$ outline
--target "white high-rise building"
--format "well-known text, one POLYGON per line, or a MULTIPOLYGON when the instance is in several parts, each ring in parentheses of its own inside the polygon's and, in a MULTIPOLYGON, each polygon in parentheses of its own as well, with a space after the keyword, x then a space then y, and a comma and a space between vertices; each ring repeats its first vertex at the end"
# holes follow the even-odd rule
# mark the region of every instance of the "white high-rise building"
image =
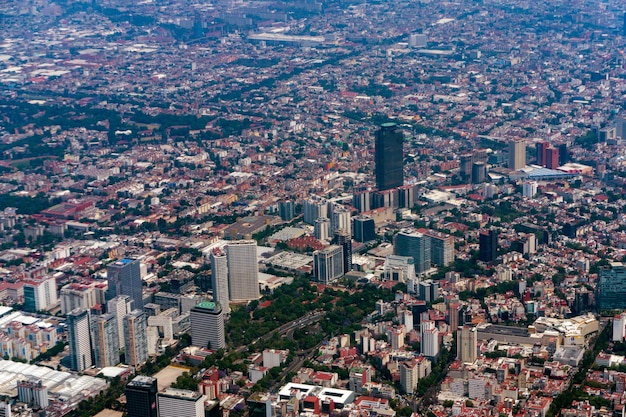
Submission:
POLYGON ((626 336, 626 313, 622 313, 614 316, 613 323, 613 328, 612 341, 623 341, 626 336))
POLYGON ((303 220, 305 223, 313 225, 316 219, 320 217, 329 217, 328 212, 328 202, 326 199, 318 197, 313 197, 309 199, 304 201, 303 206, 303 220))
POLYGON ((166 388, 165 390, 157 394, 159 417, 204 417, 204 404, 205 396, 195 391, 170 388, 166 388))
POLYGON ((49 277, 41 280, 33 281, 28 281, 23 285, 24 299, 24 309, 27 311, 45 311, 56 305, 58 302, 56 280, 54 277, 49 277))
POLYGON ((319 240, 328 242, 330 239, 330 228, 331 230, 330 223, 331 225, 330 219, 324 217, 320 217, 315 220, 314 225, 314 237, 319 240))
POLYGON ((387 255, 385 259, 384 267, 382 276, 383 280, 387 281, 408 282, 408 280, 415 279, 416 276, 415 271, 414 260, 412 256, 387 255))
POLYGON ((439 332, 434 321, 426 320, 428 321, 422 321, 421 326, 421 339, 420 343, 421 353, 425 356, 430 358, 434 358, 438 356, 439 352, 439 332))
POLYGON ((95 305, 98 304, 96 290, 93 285, 76 283, 72 283, 64 286, 60 289, 61 309, 62 314, 67 314, 76 308, 89 309, 95 305))
POLYGON ((75 309, 68 314, 66 322, 67 326, 68 334, 70 357, 70 369, 80 372, 93 366, 92 359, 92 351, 90 325, 90 319, 88 311, 83 309, 75 309))
POLYGON ((230 300, 234 302, 242 302, 260 299, 258 273, 257 250, 257 243, 253 240, 230 241, 225 247, 227 259, 229 291, 230 300))
POLYGON ((212 276, 212 280, 213 300, 219 303, 224 313, 228 315, 230 313, 229 300, 229 277, 228 260, 225 252, 218 248, 216 248, 211 252, 210 256, 212 276))
POLYGON ((534 198, 538 191, 538 183, 535 181, 526 181, 523 183, 523 187, 522 191, 523 197, 530 198, 534 198))
POLYGON ((0 417, 12 417, 11 409, 11 405, 9 403, 2 401, 0 401, 0 417))
POLYGON ((133 302, 132 298, 128 295, 118 295, 112 299, 107 302, 107 312, 115 316, 116 321, 118 330, 118 344, 120 348, 125 346, 124 330, 123 323, 123 318, 133 310, 133 302))
POLYGON ((344 206, 336 205, 332 205, 332 212, 330 218, 330 236, 334 235, 336 231, 342 229, 346 231, 349 236, 352 236, 352 228, 351 211, 344 206))

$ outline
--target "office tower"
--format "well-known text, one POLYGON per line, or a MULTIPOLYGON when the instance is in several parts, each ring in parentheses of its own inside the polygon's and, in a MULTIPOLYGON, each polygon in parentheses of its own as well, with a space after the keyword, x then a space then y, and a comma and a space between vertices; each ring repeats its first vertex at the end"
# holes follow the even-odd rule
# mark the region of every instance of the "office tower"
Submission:
POLYGON ((361 243, 366 242, 372 241, 376 239, 376 235, 375 222, 371 217, 367 216, 359 216, 354 219, 353 224, 353 228, 354 240, 361 243))
POLYGON ((331 245, 323 249, 313 252, 314 264, 314 276, 317 282, 327 284, 344 275, 343 248, 338 245, 331 245))
POLYGON ((105 314, 92 318, 92 337, 94 352, 95 366, 99 368, 114 366, 120 363, 120 350, 118 330, 117 319, 113 314, 105 314))
POLYGON ((66 314, 75 309, 76 308, 89 309, 97 304, 98 304, 95 286, 86 284, 74 283, 63 286, 60 291, 61 307, 62 314, 66 314))
POLYGON ((474 363, 477 357, 477 333, 476 329, 469 326, 463 326, 457 330, 457 359, 464 363, 474 363))
POLYGON ((524 140, 511 140, 509 143, 509 169, 514 170, 518 170, 524 168, 526 165, 526 149, 524 140))
POLYGON ((147 335, 147 317, 143 311, 135 309, 128 314, 123 318, 124 327, 125 349, 125 363, 131 366, 140 366, 146 362, 148 358, 147 335))
POLYGON ((407 282, 411 279, 415 279, 415 270, 413 257, 409 256, 387 255, 385 261, 383 268, 382 279, 385 281, 407 282))
POLYGON ((463 180, 467 180, 471 178, 473 162, 474 162, 473 155, 470 153, 466 154, 460 155, 460 174, 463 180))
POLYGON ((418 198, 418 189, 416 185, 406 185, 401 187, 397 190, 398 194, 398 208, 413 208, 418 198))
POLYGON ((403 135, 395 123, 384 123, 375 134, 375 171, 376 183, 378 190, 385 190, 402 186, 403 184, 403 135))
POLYGON ((195 346, 217 350, 226 347, 224 325, 224 316, 220 305, 213 302, 203 301, 191 309, 190 314, 192 344, 195 346))
POLYGON ((373 193, 372 204, 373 208, 389 207, 394 208, 398 208, 400 203, 399 194, 399 189, 389 189, 387 190, 380 190, 373 193))
POLYGON ((430 280, 418 281, 419 294, 418 298, 426 302, 434 302, 439 299, 439 285, 438 281, 434 281, 429 279, 430 280))
POLYGON ((479 260, 486 262, 492 262, 497 258, 498 254, 498 237, 497 233, 493 230, 488 230, 486 231, 481 231, 479 235, 479 260))
POLYGON ((394 254, 402 256, 411 256, 414 260, 415 270, 417 274, 421 274, 429 270, 431 266, 431 241, 430 237, 422 233, 410 230, 403 230, 394 237, 394 254))
POLYGON ((66 321, 68 335, 70 358, 70 369, 80 372, 93 366, 92 357, 92 348, 90 336, 90 318, 87 310, 81 309, 75 309, 68 314, 66 321))
POLYGON ((131 259, 125 258, 112 263, 107 266, 108 292, 108 300, 120 295, 128 295, 133 299, 134 303, 133 308, 138 309, 143 309, 141 268, 139 259, 131 259))
POLYGON ((314 196, 304 201, 303 206, 303 221, 308 224, 313 225, 316 219, 320 217, 328 217, 328 201, 320 197, 314 196))
POLYGON ((229 290, 228 285, 229 279, 228 260, 225 252, 217 248, 211 252, 210 256, 212 276, 212 280, 213 300, 221 305, 224 314, 230 314, 229 299, 229 290))
POLYGON ((28 281, 23 285, 24 301, 24 310, 31 312, 42 311, 46 311, 56 305, 58 301, 57 295, 56 280, 54 277, 48 277, 35 281, 28 281))
POLYGON ((314 229, 314 237, 319 240, 325 242, 329 241, 330 235, 330 223, 331 225, 330 219, 324 217, 320 217, 315 220, 314 229))
POLYGON ((332 243, 338 245, 342 247, 343 265, 344 274, 352 270, 352 241, 350 233, 343 229, 339 229, 335 231, 332 243))
POLYGON ((283 221, 289 221, 295 217, 295 204, 293 201, 289 200, 287 201, 283 201, 279 202, 279 215, 283 221))
POLYGON ((370 211, 372 208, 372 193, 369 191, 361 191, 359 192, 355 192, 353 195, 352 203, 359 213, 370 211))
POLYGON ((420 326, 421 332, 421 339, 420 344, 421 354, 429 358, 434 358, 438 356, 439 352, 439 332, 434 321, 427 320, 429 321, 422 321, 420 326))
POLYGON ((345 207, 337 205, 333 205, 331 210, 330 219, 330 235, 333 236, 337 230, 343 229, 351 236, 352 232, 351 211, 345 207))
POLYGON ((622 309, 626 309, 626 264, 619 262, 611 262, 609 266, 600 268, 599 281, 597 288, 597 302, 599 311, 607 310, 622 309))
POLYGON ((484 162, 474 162, 472 165, 472 183, 475 184, 479 184, 485 182, 486 178, 486 166, 484 162))
POLYGON ((535 181, 526 181, 521 185, 523 185, 522 192, 523 197, 530 198, 534 198, 538 191, 538 183, 535 181))
POLYGON ((124 333, 123 318, 133 310, 133 301, 131 297, 127 295, 118 295, 107 302, 107 312, 115 316, 116 321, 118 330, 117 332, 118 336, 118 345, 121 349, 125 344, 124 333))
POLYGON ((459 322, 459 317, 460 303, 455 300, 449 302, 448 307, 448 321, 449 327, 450 332, 456 332, 458 328, 459 322))
POLYGON ((198 392, 188 390, 171 388, 167 388, 157 394, 159 417, 204 417, 204 396, 198 392))
POLYGON ((2 401, 0 401, 0 417, 12 417, 11 407, 10 403, 2 401))
POLYGON ((126 386, 125 392, 126 400, 126 409, 128 417, 158 417, 157 394, 158 390, 157 379, 142 375, 138 375, 130 382, 126 386))
POLYGON ((427 46, 428 39, 427 35, 423 34, 410 34, 409 39, 409 46, 413 48, 422 48, 426 46, 427 46))
POLYGON ((547 149, 546 150, 546 164, 545 162, 546 167, 550 169, 554 169, 558 168, 559 164, 559 150, 556 148, 549 148, 547 149))
POLYGON ((17 382, 18 396, 18 400, 26 404, 31 407, 39 407, 43 409, 47 408, 49 404, 48 390, 41 380, 33 378, 28 380, 20 380, 17 382))
POLYGON ((567 144, 563 144, 559 145, 558 149, 559 151, 559 166, 561 166, 569 162, 569 153, 567 148, 567 144))
POLYGON ((545 166, 546 164, 546 151, 549 147, 551 145, 547 142, 543 141, 535 144, 536 156, 536 164, 540 166, 545 166))
POLYGON ((437 266, 446 267, 453 263, 455 258, 454 245, 454 238, 450 235, 427 229, 421 229, 417 230, 430 238, 430 249, 431 263, 437 266))
POLYGON ((236 302, 243 302, 260 299, 258 275, 257 248, 257 243, 253 240, 230 241, 225 247, 226 251, 229 280, 229 296, 231 301, 236 302))

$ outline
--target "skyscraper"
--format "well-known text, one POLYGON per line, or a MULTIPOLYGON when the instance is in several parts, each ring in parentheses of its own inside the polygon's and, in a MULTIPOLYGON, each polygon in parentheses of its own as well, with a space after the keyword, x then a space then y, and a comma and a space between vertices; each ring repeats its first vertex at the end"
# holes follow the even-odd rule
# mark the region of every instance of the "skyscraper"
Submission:
POLYGON ((335 231, 332 243, 338 245, 342 247, 342 252, 343 266, 344 274, 352 270, 352 241, 350 233, 343 229, 339 229, 335 231))
POLYGON ((619 262, 611 262, 610 266, 601 268, 597 288, 597 298, 598 310, 626 309, 626 264, 619 262))
POLYGON ((113 314, 103 314, 105 315, 95 316, 92 320, 92 335, 95 363, 96 367, 102 368, 119 364, 120 349, 118 332, 117 319, 113 314))
POLYGON ((354 217, 353 228, 354 240, 361 243, 371 241, 376 239, 376 235, 375 222, 371 217, 367 216, 360 216, 355 218, 354 217))
POLYGON ((549 146, 548 142, 543 141, 541 142, 536 143, 535 147, 536 151, 536 164, 540 166, 545 166, 546 164, 546 150, 549 146))
POLYGON ((128 417, 158 417, 157 398, 158 387, 157 383, 157 379, 141 375, 137 375, 132 381, 128 383, 125 390, 126 402, 126 409, 128 417))
POLYGON ((351 236, 352 233, 351 212, 350 210, 343 206, 333 204, 330 217, 330 235, 333 236, 338 230, 343 229, 351 236))
POLYGON ((328 217, 328 202, 326 199, 316 196, 314 196, 304 201, 303 206, 303 220, 305 223, 313 225, 316 219, 320 217, 328 217))
POLYGON ((497 233, 493 230, 489 230, 485 231, 481 231, 479 235, 479 260, 486 262, 490 262, 494 261, 497 257, 498 253, 498 237, 497 233))
POLYGON ((279 202, 279 215, 283 221, 290 221, 294 216, 295 218, 295 205, 294 201, 288 200, 287 201, 283 201, 279 202))
POLYGON ((130 296, 126 295, 118 295, 107 302, 107 312, 115 317, 117 328, 118 341, 118 345, 121 349, 125 344, 123 318, 133 310, 133 301, 130 296))
POLYGON ((140 262, 138 259, 132 259, 124 258, 113 263, 107 266, 108 292, 107 299, 111 299, 119 295, 128 295, 134 300, 134 309, 143 309, 142 284, 140 262))
POLYGON ((547 148, 546 151, 546 157, 545 164, 547 168, 552 169, 556 169, 559 165, 559 150, 556 148, 547 148))
POLYGON ((474 162, 472 165, 472 183, 477 184, 479 184, 485 182, 486 178, 486 166, 484 162, 477 161, 479 162, 474 162))
POLYGON ((92 348, 90 336, 90 318, 87 310, 81 309, 75 309, 68 314, 66 322, 68 334, 70 357, 70 369, 80 372, 93 366, 92 357, 92 348))
POLYGON ((511 140, 509 143, 509 169, 514 170, 518 170, 524 168, 526 165, 526 146, 524 140, 511 140))
POLYGON ((375 138, 375 171, 376 183, 378 190, 385 190, 402 186, 403 184, 403 135, 395 123, 384 123, 376 133, 375 138))
POLYGON ((141 310, 134 310, 123 318, 124 327, 125 349, 125 359, 127 364, 133 366, 140 366, 147 361, 148 357, 147 334, 147 315, 141 310))
POLYGON ((457 359, 464 363, 473 363, 477 357, 477 333, 476 329, 469 326, 463 326, 457 330, 457 359))
POLYGON ((225 246, 226 250, 229 279, 229 296, 231 301, 239 302, 255 300, 260 298, 258 275, 257 250, 257 243, 253 240, 231 241, 225 246))
POLYGON ((23 285, 24 299, 24 310, 32 312, 38 311, 47 310, 56 305, 58 301, 56 283, 56 278, 52 277, 47 277, 40 280, 28 281, 23 285))
POLYGON ((203 301, 191 309, 190 313, 191 331, 192 341, 193 345, 204 348, 208 347, 215 350, 226 347, 223 312, 220 305, 209 301, 203 301))
POLYGON ((210 256, 212 276, 212 280, 213 300, 219 303, 225 314, 230 314, 228 279, 229 279, 228 262, 226 254, 220 249, 216 248, 211 252, 210 256))
POLYGON ((344 263, 343 256, 343 248, 338 245, 331 245, 323 249, 313 252, 314 266, 314 276, 317 281, 324 284, 327 284, 344 275, 345 272, 343 267, 344 263))
POLYGON ((414 258, 415 272, 418 274, 424 273, 430 269, 431 265, 431 240, 429 236, 412 230, 403 230, 394 237, 394 254, 402 256, 410 256, 414 258))

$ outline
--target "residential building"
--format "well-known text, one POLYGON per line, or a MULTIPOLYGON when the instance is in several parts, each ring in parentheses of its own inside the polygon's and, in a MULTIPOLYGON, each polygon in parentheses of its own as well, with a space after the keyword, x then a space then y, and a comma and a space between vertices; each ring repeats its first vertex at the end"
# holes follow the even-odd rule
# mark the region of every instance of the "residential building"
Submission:
POLYGON ((63 286, 60 291, 61 309, 62 314, 67 314, 71 311, 77 308, 80 308, 88 310, 95 305, 98 304, 95 286, 92 285, 76 283, 73 283, 63 286))
POLYGON ((421 339, 420 344, 421 354, 429 358, 436 358, 439 353, 439 332, 434 321, 427 320, 421 322, 420 326, 421 332, 421 339))
POLYGON ((32 312, 41 311, 47 311, 58 303, 56 283, 56 279, 53 277, 47 277, 36 281, 28 281, 23 285, 24 297, 24 310, 32 312))
POLYGON ((133 310, 133 302, 132 298, 128 295, 118 295, 112 299, 107 302, 107 312, 115 317, 117 328, 118 341, 118 345, 120 348, 126 345, 125 344, 123 318, 133 310))
POLYGON ((141 310, 134 310, 123 318, 124 327, 125 349, 125 358, 126 364, 137 367, 145 363, 148 358, 147 335, 147 315, 141 310))
POLYGON ((17 382, 18 398, 19 401, 24 403, 31 407, 38 407, 44 409, 49 406, 48 388, 44 385, 42 381, 37 379, 30 379, 26 380, 20 380, 17 382))
POLYGON ((120 349, 118 332, 117 319, 113 314, 104 314, 92 318, 92 337, 95 363, 95 367, 102 368, 110 366, 114 366, 120 363, 120 349))
POLYGON ((75 309, 68 314, 66 321, 69 345, 70 369, 81 372, 89 368, 93 365, 92 358, 92 350, 90 326, 90 317, 88 311, 84 309, 75 309))
POLYGON ((210 256, 212 280, 213 300, 221 305, 225 315, 226 314, 230 314, 229 299, 229 279, 228 260, 225 252, 218 248, 216 248, 211 252, 210 256))

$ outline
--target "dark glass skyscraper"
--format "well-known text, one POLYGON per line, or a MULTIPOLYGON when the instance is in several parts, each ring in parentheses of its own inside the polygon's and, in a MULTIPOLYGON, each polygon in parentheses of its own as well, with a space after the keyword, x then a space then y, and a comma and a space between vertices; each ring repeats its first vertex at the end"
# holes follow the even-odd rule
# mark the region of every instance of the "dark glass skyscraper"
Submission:
POLYGON ((498 237, 497 233, 493 230, 489 230, 480 232, 479 237, 479 260, 486 262, 490 262, 494 261, 497 257, 498 253, 498 237))
POLYGON ((375 169, 376 185, 379 190, 385 190, 402 186, 403 184, 403 135, 395 123, 384 123, 376 133, 375 138, 375 169))
POLYGON ((158 417, 157 402, 157 379, 140 375, 134 378, 131 382, 127 384, 125 392, 127 403, 127 413, 128 417, 158 417))
POLYGON ((109 300, 119 295, 127 295, 131 297, 134 302, 133 308, 143 310, 142 288, 142 284, 140 266, 140 261, 137 259, 129 259, 125 258, 117 261, 107 266, 108 291, 107 298, 109 300))

